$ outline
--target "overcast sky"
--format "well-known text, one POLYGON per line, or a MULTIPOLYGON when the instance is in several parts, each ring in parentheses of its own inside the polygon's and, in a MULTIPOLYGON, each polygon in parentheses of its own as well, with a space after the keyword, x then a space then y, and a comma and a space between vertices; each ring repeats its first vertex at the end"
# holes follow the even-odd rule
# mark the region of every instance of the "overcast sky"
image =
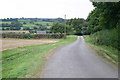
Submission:
POLYGON ((0 18, 19 18, 23 17, 32 18, 57 18, 59 17, 64 18, 65 13, 67 15, 67 19, 74 18, 84 18, 86 19, 90 11, 94 9, 93 5, 92 4, 89 0, 0 0, 0 8, 1 12, 0 14, 0 18))

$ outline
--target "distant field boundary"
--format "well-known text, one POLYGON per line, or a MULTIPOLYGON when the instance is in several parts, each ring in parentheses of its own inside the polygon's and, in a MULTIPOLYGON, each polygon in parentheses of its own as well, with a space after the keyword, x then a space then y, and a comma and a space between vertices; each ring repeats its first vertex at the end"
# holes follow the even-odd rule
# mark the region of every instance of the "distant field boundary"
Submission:
POLYGON ((23 39, 61 39, 67 37, 63 34, 31 34, 27 33, 29 34, 26 34, 22 33, 24 34, 12 33, 3 33, 2 36, 2 38, 10 38, 23 39))

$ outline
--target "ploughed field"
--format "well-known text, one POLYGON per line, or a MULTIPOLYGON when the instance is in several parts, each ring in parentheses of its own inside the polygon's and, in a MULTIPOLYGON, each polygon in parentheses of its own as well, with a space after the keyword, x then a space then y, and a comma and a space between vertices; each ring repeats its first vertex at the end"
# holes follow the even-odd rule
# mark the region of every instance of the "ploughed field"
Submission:
POLYGON ((17 39, 1 39, 0 41, 0 45, 2 45, 2 48, 0 50, 1 51, 9 49, 13 49, 13 48, 26 46, 37 45, 47 43, 51 43, 59 41, 57 40, 38 40, 40 39, 35 40, 31 40, 17 39))

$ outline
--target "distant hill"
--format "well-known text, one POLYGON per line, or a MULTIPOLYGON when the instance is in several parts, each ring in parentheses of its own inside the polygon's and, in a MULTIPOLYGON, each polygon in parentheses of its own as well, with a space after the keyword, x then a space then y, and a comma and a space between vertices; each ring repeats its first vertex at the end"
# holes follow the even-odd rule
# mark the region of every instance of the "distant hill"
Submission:
POLYGON ((0 19, 1 20, 0 25, 0 30, 28 30, 32 32, 39 31, 39 30, 44 31, 50 32, 49 31, 51 30, 49 30, 52 25, 53 21, 54 22, 64 23, 65 20, 62 18, 8 18, 4 19, 0 19))

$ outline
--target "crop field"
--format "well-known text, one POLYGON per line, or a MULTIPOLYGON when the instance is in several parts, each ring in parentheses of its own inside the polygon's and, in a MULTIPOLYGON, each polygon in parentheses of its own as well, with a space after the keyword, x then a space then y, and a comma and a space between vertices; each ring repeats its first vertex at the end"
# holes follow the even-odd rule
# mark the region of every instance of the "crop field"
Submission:
POLYGON ((13 49, 13 48, 26 46, 37 45, 47 43, 51 43, 59 41, 57 40, 34 40, 20 39, 4 39, 0 40, 1 43, 2 41, 2 49, 0 51, 6 50, 9 49, 13 49))

